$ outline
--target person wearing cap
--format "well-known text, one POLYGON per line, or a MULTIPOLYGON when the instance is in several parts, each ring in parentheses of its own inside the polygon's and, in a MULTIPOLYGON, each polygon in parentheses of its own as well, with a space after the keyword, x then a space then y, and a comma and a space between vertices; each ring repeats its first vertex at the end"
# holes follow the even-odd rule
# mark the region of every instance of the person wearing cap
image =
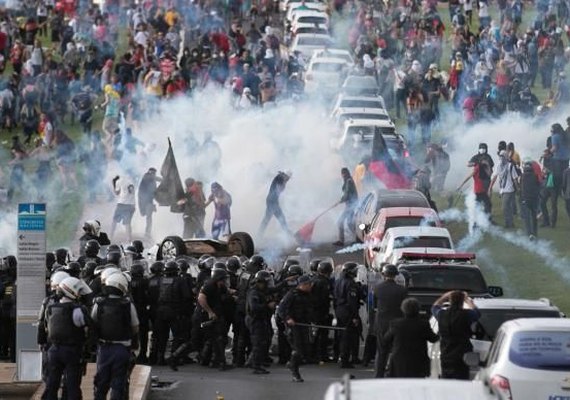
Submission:
POLYGON ((259 227, 258 236, 262 237, 272 217, 275 217, 280 224, 283 230, 291 236, 293 232, 289 228, 279 202, 281 195, 285 189, 288 182, 293 174, 289 171, 280 171, 275 177, 270 185, 269 192, 266 198, 266 209, 264 217, 259 227))
POLYGON ((374 300, 376 307, 376 312, 374 325, 377 342, 377 349, 375 371, 375 377, 380 378, 384 377, 389 353, 389 348, 385 346, 383 339, 389 328, 392 321, 403 316, 401 309, 402 302, 406 299, 408 293, 407 289, 396 282, 396 278, 399 274, 396 266, 389 264, 383 267, 382 272, 383 280, 374 287, 374 300))
POLYGON ((154 203, 154 198, 157 187, 157 183, 161 181, 162 179, 156 176, 157 169, 152 167, 143 175, 138 188, 138 202, 140 214, 146 219, 145 232, 145 237, 150 237, 152 228, 152 216, 155 211, 156 213, 156 206, 154 203))
POLYGON ((205 205, 205 207, 212 203, 214 204, 215 210, 214 218, 212 222, 211 232, 213 239, 217 240, 221 236, 227 236, 231 235, 231 226, 230 222, 231 218, 231 213, 230 208, 232 204, 232 196, 217 182, 213 182, 211 185, 211 193, 205 205))
POLYGON ((343 180, 342 191, 342 196, 338 203, 339 204, 345 203, 345 209, 341 215, 337 224, 339 233, 338 240, 333 245, 340 246, 344 246, 345 232, 345 225, 346 223, 353 234, 354 232, 354 224, 351 224, 355 208, 358 202, 358 195, 354 180, 353 180, 348 168, 344 167, 341 170, 341 176, 343 180))
POLYGON ((292 374, 293 382, 302 382, 304 381, 300 374, 299 367, 303 360, 309 355, 310 349, 309 337, 310 333, 308 325, 311 321, 312 309, 311 295, 312 285, 312 281, 310 277, 306 275, 301 275, 297 281, 297 286, 286 294, 279 304, 278 309, 278 313, 280 317, 285 323, 289 330, 288 339, 292 349, 291 358, 287 365, 292 374))

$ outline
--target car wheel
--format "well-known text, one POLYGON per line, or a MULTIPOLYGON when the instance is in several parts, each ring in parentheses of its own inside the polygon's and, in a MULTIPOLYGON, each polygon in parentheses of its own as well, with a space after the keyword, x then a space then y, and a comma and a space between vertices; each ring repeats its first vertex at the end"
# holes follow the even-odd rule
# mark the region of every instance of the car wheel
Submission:
POLYGON ((248 233, 242 232, 237 232, 230 235, 228 242, 228 247, 229 251, 235 255, 243 255, 247 257, 253 256, 255 251, 254 244, 252 237, 248 233))
POLYGON ((157 254, 157 260, 168 259, 172 259, 185 254, 186 247, 183 239, 177 236, 167 236, 162 242, 159 247, 157 254))

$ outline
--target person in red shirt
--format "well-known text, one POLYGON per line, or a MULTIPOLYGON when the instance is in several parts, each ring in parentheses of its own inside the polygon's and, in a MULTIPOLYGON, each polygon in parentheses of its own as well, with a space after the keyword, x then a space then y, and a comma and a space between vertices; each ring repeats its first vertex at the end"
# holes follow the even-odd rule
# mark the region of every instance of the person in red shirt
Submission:
POLYGON ((486 215, 490 217, 492 209, 491 200, 489 196, 490 179, 492 172, 491 166, 482 158, 478 158, 472 165, 472 171, 465 179, 459 188, 463 187, 468 180, 473 179, 473 190, 475 194, 476 201, 483 209, 486 215))

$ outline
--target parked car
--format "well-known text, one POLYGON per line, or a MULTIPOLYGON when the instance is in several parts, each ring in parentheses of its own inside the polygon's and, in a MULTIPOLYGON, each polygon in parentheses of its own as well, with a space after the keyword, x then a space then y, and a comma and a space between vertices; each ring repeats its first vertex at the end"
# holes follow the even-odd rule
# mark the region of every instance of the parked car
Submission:
POLYGON ((319 58, 310 61, 305 74, 305 92, 308 94, 313 94, 325 92, 332 93, 337 91, 340 84, 346 71, 347 65, 344 60, 336 58, 319 58))
POLYGON ((493 390, 486 386, 482 382, 472 381, 444 380, 414 379, 366 379, 352 380, 347 376, 340 382, 332 383, 327 389, 323 400, 429 400, 487 400, 498 399, 497 395, 493 390))
POLYGON ((412 226, 428 226, 441 227, 442 225, 437 213, 432 208, 418 207, 393 207, 380 209, 369 224, 361 224, 357 230, 357 237, 367 245, 363 250, 364 254, 364 262, 367 267, 370 267, 375 253, 375 249, 381 242, 387 229, 395 227, 412 226))
MULTIPOLYGON (((495 390, 503 400, 534 400, 538 399, 563 400, 570 398, 570 320, 563 318, 523 318, 505 322, 500 327, 489 351, 488 356, 476 378, 495 390)), ((479 365, 479 355, 475 353, 468 353, 464 360, 472 367, 479 365)))
POLYGON ((345 49, 333 48, 324 48, 326 49, 315 50, 311 56, 311 60, 315 60, 321 58, 335 58, 344 60, 349 67, 354 67, 354 59, 350 51, 345 49))
MULTIPOLYGON (((532 300, 524 299, 502 298, 474 298, 473 301, 481 314, 480 318, 473 328, 473 336, 471 340, 474 351, 479 354, 479 358, 482 362, 487 359, 489 349, 495 337, 500 326, 507 321, 520 318, 561 318, 565 316, 560 310, 547 299, 532 300)), ((439 343, 433 343, 430 349, 430 357, 432 361, 432 376, 439 376, 441 373, 440 358, 440 348, 439 343)), ((434 332, 439 333, 439 327, 438 322, 433 316, 429 321, 434 332)), ((471 369, 471 377, 475 376, 479 369, 478 365, 477 367, 471 369)))
POLYGON ((329 35, 319 34, 298 34, 294 37, 289 50, 292 55, 295 51, 299 51, 302 56, 306 59, 308 59, 314 50, 322 49, 331 46, 333 43, 333 39, 329 35))
POLYGON ((375 97, 379 95, 381 91, 376 80, 373 76, 363 75, 349 75, 346 79, 341 88, 341 93, 356 96, 370 96, 375 97))
POLYGON ((441 227, 419 226, 401 226, 390 228, 386 231, 382 240, 378 246, 373 248, 374 256, 372 260, 372 269, 381 271, 383 266, 387 264, 397 264, 402 256, 407 253, 422 254, 455 254, 453 241, 449 232, 446 228, 441 227))

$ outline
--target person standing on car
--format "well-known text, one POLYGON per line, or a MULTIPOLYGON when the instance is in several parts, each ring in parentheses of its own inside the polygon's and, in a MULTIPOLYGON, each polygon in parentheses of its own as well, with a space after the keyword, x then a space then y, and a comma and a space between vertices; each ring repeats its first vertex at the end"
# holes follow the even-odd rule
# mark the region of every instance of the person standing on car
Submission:
POLYGON ((345 232, 345 225, 346 223, 353 234, 355 230, 352 222, 355 207, 358 201, 358 195, 355 183, 347 167, 343 167, 341 170, 341 176, 343 180, 342 191, 342 196, 338 204, 345 203, 345 209, 342 213, 338 221, 338 225, 339 239, 333 244, 337 246, 344 246, 345 232))
POLYGON ((265 214, 260 226, 258 234, 261 237, 264 233, 267 226, 271 218, 275 217, 282 227, 284 231, 291 235, 292 233, 288 226, 279 202, 280 197, 286 187, 288 181, 291 179, 292 173, 289 171, 281 172, 281 170, 273 180, 270 186, 269 192, 266 199, 266 209, 265 214))
POLYGON ((358 265, 353 262, 348 262, 343 265, 340 277, 335 283, 334 289, 335 307, 335 312, 338 327, 345 328, 340 339, 340 368, 355 368, 350 361, 350 352, 353 347, 354 342, 358 340, 358 330, 360 322, 358 313, 360 305, 360 295, 361 291, 355 281, 357 273, 358 265))
POLYGON ((177 202, 178 205, 183 205, 183 219, 184 223, 183 238, 205 237, 205 233, 203 227, 203 220, 202 215, 204 211, 204 203, 201 202, 200 189, 196 181, 192 178, 187 178, 185 181, 186 192, 184 193, 184 197, 177 202))
POLYGON ((377 284, 374 289, 374 293, 376 308, 376 313, 375 324, 377 344, 376 363, 375 367, 376 373, 375 378, 384 378, 386 367, 389 351, 389 347, 386 346, 383 339, 390 326, 390 323, 394 320, 402 317, 401 305, 408 293, 406 288, 396 283, 395 279, 398 274, 397 267, 391 264, 388 264, 383 267, 382 273, 383 277, 383 281, 377 284))
POLYGON ((424 378, 430 375, 430 361, 427 351, 427 342, 435 343, 439 338, 432 330, 429 324, 428 320, 420 317, 420 304, 416 298, 407 298, 402 302, 401 309, 403 314, 403 318, 396 319, 391 322, 388 332, 382 337, 387 348, 391 348, 391 353, 390 362, 388 366, 388 376, 396 378, 424 378))
POLYGON ((434 304, 431 310, 432 314, 438 322, 439 326, 439 332, 441 339, 441 378, 446 379, 452 379, 469 380, 469 368, 462 359, 465 353, 472 351, 472 345, 470 340, 472 333, 471 325, 480 318, 480 312, 466 292, 455 290, 443 294, 434 304), (443 304, 449 301, 449 307, 444 309, 443 304), (468 308, 463 308, 465 303, 468 308))
POLYGON ((214 181, 211 185, 211 193, 205 205, 206 208, 210 203, 214 203, 215 213, 211 228, 212 238, 216 240, 221 236, 219 235, 227 236, 231 235, 231 223, 230 225, 231 215, 230 208, 232 204, 232 196, 218 183, 214 181))

